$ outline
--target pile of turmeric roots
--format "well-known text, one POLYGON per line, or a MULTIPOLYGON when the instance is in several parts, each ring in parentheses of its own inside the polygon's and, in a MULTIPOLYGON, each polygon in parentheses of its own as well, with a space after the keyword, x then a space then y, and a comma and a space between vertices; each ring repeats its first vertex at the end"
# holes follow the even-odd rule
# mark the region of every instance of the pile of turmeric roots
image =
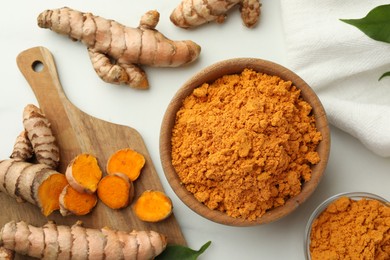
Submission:
MULTIPOLYGON (((106 82, 114 84, 123 84, 140 89, 145 89, 149 87, 149 83, 146 74, 140 66, 144 65, 156 67, 178 67, 192 62, 197 59, 200 54, 201 48, 198 44, 190 40, 174 41, 167 38, 155 28, 159 22, 160 14, 155 10, 148 11, 142 16, 138 27, 134 28, 123 25, 115 21, 97 16, 90 13, 81 12, 67 7, 58 9, 47 10, 38 15, 38 27, 49 29, 60 34, 67 35, 73 40, 82 42, 87 48, 93 67, 100 78, 106 82)), ((171 13, 170 20, 177 26, 183 28, 193 28, 212 21, 223 24, 229 10, 238 5, 243 22, 249 28, 254 27, 258 22, 261 4, 259 0, 222 0, 218 1, 206 0, 183 0, 171 13)))
MULTIPOLYGON (((134 182, 138 179, 145 164, 145 159, 143 155, 129 148, 124 148, 117 151, 109 158, 106 167, 107 173, 104 177, 97 160, 94 156, 86 153, 77 155, 68 165, 64 174, 56 171, 60 161, 60 151, 48 120, 37 106, 30 104, 23 109, 23 122, 24 130, 17 138, 10 159, 0 161, 0 191, 5 193, 14 198, 19 202, 29 202, 39 207, 44 216, 49 216, 53 211, 60 210, 61 215, 86 215, 92 211, 99 199, 107 206, 113 209, 121 209, 127 207, 134 199, 134 182)), ((0 246, 5 247, 0 249, 0 256, 14 250, 19 253, 37 257, 46 257, 64 255, 72 255, 83 254, 88 251, 101 259, 103 244, 117 249, 111 259, 123 259, 119 256, 130 254, 134 254, 139 257, 130 259, 150 259, 161 253, 167 244, 166 239, 163 235, 150 231, 128 233, 106 229, 99 230, 85 229, 78 223, 71 227, 57 226, 53 223, 49 223, 43 227, 39 228, 31 226, 23 222, 10 222, 4 226, 0 233, 0 246), (91 247, 86 250, 82 249, 87 245, 91 247), (141 254, 146 254, 148 258, 143 258, 141 254)), ((156 222, 166 219, 172 212, 172 202, 164 192, 153 190, 147 190, 140 195, 133 205, 134 213, 141 221, 156 222)))

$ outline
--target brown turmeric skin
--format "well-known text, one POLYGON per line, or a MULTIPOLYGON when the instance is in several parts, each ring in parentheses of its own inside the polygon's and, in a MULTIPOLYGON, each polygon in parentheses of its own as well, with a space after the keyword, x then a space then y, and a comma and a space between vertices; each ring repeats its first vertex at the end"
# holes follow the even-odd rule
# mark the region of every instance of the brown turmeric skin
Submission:
POLYGON ((211 84, 206 83, 197 88, 184 101, 176 116, 176 120, 172 132, 172 163, 182 183, 197 199, 208 207, 223 212, 232 217, 254 220, 263 215, 269 210, 285 204, 286 200, 300 193, 302 185, 311 178, 311 165, 318 163, 320 159, 316 149, 322 137, 315 127, 315 119, 311 114, 311 106, 300 97, 300 91, 291 82, 247 69, 240 74, 223 76, 211 84))
POLYGON ((79 221, 72 226, 58 225, 52 222, 50 222, 41 227, 36 227, 23 222, 18 222, 12 221, 5 224, 0 231, 0 246, 16 252, 20 254, 42 259, 62 259, 66 260, 93 259, 113 259, 136 260, 149 260, 153 259, 163 251, 167 244, 167 238, 162 234, 152 231, 135 231, 128 232, 113 230, 106 227, 99 229, 84 228, 79 221))
POLYGON ((261 4, 259 0, 223 0, 219 1, 207 0, 182 0, 180 4, 174 9, 170 16, 171 21, 177 26, 183 28, 193 28, 212 21, 219 23, 223 23, 225 20, 229 10, 238 5, 240 10, 243 23, 249 28, 250 28, 256 25, 260 16, 261 9, 260 11, 261 4))
POLYGON ((49 166, 53 169, 56 169, 58 166, 60 158, 59 153, 59 148, 54 135, 51 129, 49 121, 40 109, 33 104, 29 104, 24 108, 23 115, 23 124, 28 138, 32 145, 34 154, 36 159, 39 163, 45 164, 49 166))
POLYGON ((48 28, 60 34, 68 35, 71 39, 80 41, 87 46, 93 67, 100 78, 107 82, 117 84, 126 84, 136 88, 144 89, 148 87, 148 82, 145 72, 141 69, 139 65, 144 65, 158 67, 177 67, 192 62, 199 56, 200 48, 197 44, 191 41, 172 41, 156 30, 155 28, 159 20, 159 13, 156 11, 149 11, 141 18, 140 25, 136 28, 127 27, 112 20, 105 19, 90 13, 84 13, 65 7, 60 9, 43 11, 38 17, 38 26, 42 28, 48 28))
POLYGON ((17 137, 14 146, 12 153, 10 157, 10 158, 15 159, 21 160, 22 161, 26 161, 33 157, 33 148, 31 143, 29 139, 28 138, 27 133, 24 129, 17 137))
POLYGON ((327 208, 312 224, 310 240, 310 252, 312 260, 335 259, 380 260, 385 260, 390 259, 390 205, 386 205, 377 200, 363 199, 356 201, 346 197, 343 197, 330 204, 327 208))

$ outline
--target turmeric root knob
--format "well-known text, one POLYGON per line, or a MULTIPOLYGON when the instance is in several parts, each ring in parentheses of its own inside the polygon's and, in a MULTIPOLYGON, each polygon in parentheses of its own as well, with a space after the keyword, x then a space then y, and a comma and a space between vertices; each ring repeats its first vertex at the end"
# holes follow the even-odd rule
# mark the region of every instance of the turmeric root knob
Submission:
POLYGON ((169 19, 177 26, 183 28, 193 28, 212 21, 219 23, 223 23, 227 15, 228 11, 237 5, 240 7, 241 17, 246 27, 250 28, 257 24, 260 14, 260 9, 261 5, 260 0, 222 0, 218 1, 202 0, 183 0, 172 12, 169 19))
POLYGON ((163 220, 167 218, 171 215, 173 207, 172 202, 168 196, 164 193, 160 191, 152 190, 147 190, 142 193, 133 206, 134 211, 137 217, 143 221, 150 222, 158 222, 163 220))
POLYGON ((24 129, 17 137, 14 145, 13 150, 9 158, 21 160, 22 161, 26 161, 32 157, 33 155, 33 148, 31 143, 29 139, 28 138, 27 133, 24 129))
POLYGON ((109 159, 107 163, 107 173, 109 174, 118 173, 122 173, 128 176, 131 181, 135 181, 140 175, 141 171, 145 164, 145 159, 143 155, 129 148, 124 148, 126 149, 121 149, 114 153, 109 159))
POLYGON ((98 185, 97 193, 99 198, 104 204, 113 209, 120 209, 126 207, 130 204, 134 197, 134 189, 133 182, 125 174, 119 173, 113 173, 115 174, 108 175, 102 178, 98 185))
POLYGON ((38 162, 49 166, 53 169, 56 169, 59 163, 60 157, 59 147, 58 146, 54 135, 50 126, 50 123, 41 110, 33 104, 29 104, 24 108, 23 115, 23 124, 28 138, 32 145, 35 156, 38 162))
POLYGON ((69 164, 66 170, 65 174, 67 179, 69 183, 76 191, 80 192, 93 193, 97 190, 97 186, 99 182, 102 177, 102 173, 97 160, 95 157, 89 154, 80 154, 73 159, 69 164))
POLYGON ((95 193, 91 194, 87 193, 81 193, 77 191, 68 184, 63 190, 60 195, 59 199, 60 207, 60 211, 61 215, 65 216, 73 214, 79 216, 88 214, 95 207, 97 203, 97 197, 95 193))

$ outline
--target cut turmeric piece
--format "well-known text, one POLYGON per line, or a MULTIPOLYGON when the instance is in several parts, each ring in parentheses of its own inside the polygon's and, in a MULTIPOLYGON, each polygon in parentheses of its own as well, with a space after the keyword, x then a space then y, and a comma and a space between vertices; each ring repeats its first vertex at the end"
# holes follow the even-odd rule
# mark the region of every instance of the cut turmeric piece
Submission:
POLYGON ((128 148, 124 148, 119 150, 112 155, 109 159, 107 163, 107 173, 110 174, 117 173, 121 173, 126 174, 131 181, 135 181, 140 175, 141 171, 145 164, 145 159, 143 155, 133 150, 128 148))
POLYGON ((140 220, 148 222, 158 222, 163 220, 170 216, 172 212, 173 207, 171 199, 163 192, 154 190, 147 190, 142 193, 133 206, 133 209, 136 215, 140 220))
POLYGON ((89 154, 80 154, 73 159, 68 166, 65 174, 67 179, 69 183, 76 191, 80 192, 84 192, 92 194, 97 190, 97 186, 99 182, 102 177, 102 172, 95 157, 89 154))
POLYGON ((60 211, 61 215, 65 216, 73 214, 78 216, 83 215, 90 213, 92 209, 96 206, 97 202, 97 197, 95 193, 89 194, 91 193, 81 193, 77 191, 71 186, 67 184, 63 190, 60 195, 59 199, 60 207, 60 211))
POLYGON ((134 189, 133 182, 125 174, 121 173, 115 173, 106 176, 102 178, 98 185, 97 193, 99 198, 104 204, 113 209, 119 209, 127 207, 131 202, 134 196, 134 189))
POLYGON ((59 201, 59 197, 63 189, 68 183, 65 176, 63 174, 55 172, 54 170, 48 170, 40 173, 34 180, 33 191, 37 190, 36 192, 38 195, 38 205, 41 209, 43 214, 46 216, 50 215, 54 211, 60 209, 59 201))

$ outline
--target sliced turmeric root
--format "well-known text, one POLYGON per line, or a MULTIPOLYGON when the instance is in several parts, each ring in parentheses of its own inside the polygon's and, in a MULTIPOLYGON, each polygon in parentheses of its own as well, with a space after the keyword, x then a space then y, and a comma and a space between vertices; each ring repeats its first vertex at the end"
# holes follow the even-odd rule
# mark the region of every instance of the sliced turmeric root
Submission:
POLYGON ((97 202, 97 197, 95 193, 91 194, 87 193, 81 193, 77 191, 71 186, 67 184, 63 190, 60 195, 59 199, 60 207, 60 211, 61 215, 65 216, 73 214, 79 216, 88 214, 96 206, 97 202))
POLYGON ((140 220, 148 222, 158 222, 163 220, 170 216, 172 212, 173 207, 172 202, 168 196, 164 193, 160 191, 151 190, 147 190, 142 193, 133 206, 133 209, 136 215, 140 220))
POLYGON ((140 175, 141 171, 145 164, 145 159, 143 155, 129 148, 125 148, 117 151, 110 157, 107 163, 107 173, 110 174, 117 173, 121 173, 126 174, 131 181, 135 181, 140 175))
POLYGON ((102 172, 95 157, 89 154, 80 154, 73 159, 68 166, 65 174, 67 179, 69 183, 76 191, 80 192, 84 192, 92 194, 97 190, 97 186, 99 182, 102 177, 102 172))
POLYGON ((46 216, 50 215, 54 211, 60 209, 59 201, 59 197, 63 189, 68 183, 64 175, 53 171, 47 171, 37 178, 39 179, 34 181, 33 190, 37 189, 38 197, 38 205, 41 209, 43 214, 46 216))
POLYGON ((20 202, 27 201, 39 207, 44 215, 48 216, 54 211, 59 209, 59 196, 63 188, 68 184, 64 174, 62 174, 53 170, 48 166, 44 164, 34 164, 21 161, 18 159, 9 159, 7 160, 0 161, 0 191, 5 193, 14 198, 20 202))
POLYGON ((133 183, 125 174, 119 173, 115 173, 106 176, 102 178, 98 185, 97 193, 99 198, 104 204, 113 209, 119 209, 127 207, 132 201, 134 197, 134 188, 133 183))

